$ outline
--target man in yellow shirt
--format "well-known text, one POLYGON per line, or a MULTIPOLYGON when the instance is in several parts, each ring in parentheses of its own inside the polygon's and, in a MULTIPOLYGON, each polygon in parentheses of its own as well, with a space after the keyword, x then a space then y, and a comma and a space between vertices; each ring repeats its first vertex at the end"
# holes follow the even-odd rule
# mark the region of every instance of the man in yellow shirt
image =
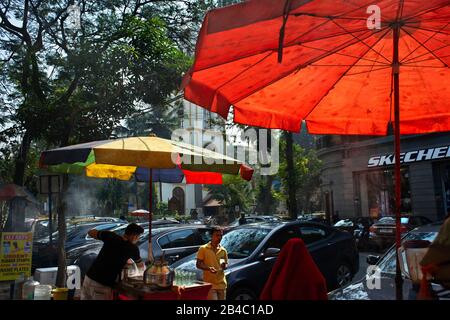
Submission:
POLYGON ((218 227, 213 227, 211 232, 212 237, 210 242, 200 247, 197 256, 197 260, 196 267, 203 270, 203 281, 213 284, 208 296, 208 300, 225 300, 227 283, 224 272, 228 264, 228 258, 226 249, 220 245, 222 239, 223 233, 222 229, 218 227))

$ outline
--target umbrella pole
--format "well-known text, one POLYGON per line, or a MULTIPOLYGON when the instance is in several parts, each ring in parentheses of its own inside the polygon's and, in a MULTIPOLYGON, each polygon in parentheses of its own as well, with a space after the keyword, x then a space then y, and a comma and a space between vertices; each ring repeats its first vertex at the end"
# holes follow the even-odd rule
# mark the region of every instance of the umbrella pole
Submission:
POLYGON ((148 240, 149 238, 148 249, 148 260, 153 261, 152 246, 152 238, 151 234, 152 228, 152 219, 153 209, 152 204, 153 184, 152 169, 150 169, 149 172, 149 217, 148 215, 149 223, 149 235, 148 240))
POLYGON ((395 145, 395 194, 396 198, 395 205, 396 235, 396 274, 395 278, 396 288, 396 300, 403 300, 403 279, 401 274, 399 256, 399 249, 401 245, 401 222, 400 218, 401 196, 401 175, 400 152, 400 123, 399 88, 399 61, 398 50, 400 26, 396 25, 393 29, 393 73, 394 95, 394 111, 395 123, 394 127, 395 145))

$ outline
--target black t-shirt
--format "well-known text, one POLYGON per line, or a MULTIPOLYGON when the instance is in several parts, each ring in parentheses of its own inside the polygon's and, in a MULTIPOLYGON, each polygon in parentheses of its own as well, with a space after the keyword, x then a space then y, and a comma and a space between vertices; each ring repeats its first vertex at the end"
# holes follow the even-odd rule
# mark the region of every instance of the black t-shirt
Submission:
POLYGON ((127 262, 130 258, 137 263, 141 262, 141 259, 138 247, 130 242, 125 240, 113 232, 107 231, 98 231, 98 239, 102 240, 104 244, 96 259, 91 267, 87 272, 87 276, 93 280, 103 285, 112 287, 127 262))

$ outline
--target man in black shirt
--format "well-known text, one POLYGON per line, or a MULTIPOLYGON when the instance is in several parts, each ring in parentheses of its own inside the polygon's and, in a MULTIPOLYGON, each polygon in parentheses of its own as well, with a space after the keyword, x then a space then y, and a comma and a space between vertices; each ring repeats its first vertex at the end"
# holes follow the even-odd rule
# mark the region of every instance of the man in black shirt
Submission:
POLYGON ((112 288, 123 268, 130 258, 137 264, 139 268, 143 268, 144 264, 140 256, 139 249, 136 244, 140 236, 144 231, 142 227, 134 223, 127 226, 123 237, 109 231, 98 231, 94 229, 89 231, 88 235, 96 239, 102 240, 104 244, 101 250, 93 264, 86 274, 81 292, 81 300, 112 300, 112 288))

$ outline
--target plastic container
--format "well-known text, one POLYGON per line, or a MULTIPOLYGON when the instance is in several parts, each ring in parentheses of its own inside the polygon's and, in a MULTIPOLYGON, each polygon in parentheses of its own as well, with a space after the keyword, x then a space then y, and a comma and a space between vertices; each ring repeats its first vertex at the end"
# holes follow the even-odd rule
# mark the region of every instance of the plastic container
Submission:
POLYGON ((428 250, 428 248, 431 243, 425 240, 410 240, 404 242, 402 246, 398 250, 400 263, 400 267, 401 271, 409 277, 414 284, 419 284, 423 276, 420 265, 420 262, 423 258, 428 250))
POLYGON ((68 300, 68 288, 54 288, 56 289, 52 290, 53 298, 53 300, 68 300))
POLYGON ((0 282, 0 300, 10 300, 11 298, 11 287, 12 287, 11 283, 7 282, 4 283, 0 282))
POLYGON ((52 290, 52 286, 48 285, 39 285, 35 286, 34 296, 34 300, 51 300, 52 295, 51 294, 52 290))
POLYGON ((26 280, 24 275, 23 273, 14 281, 14 285, 13 298, 15 300, 21 300, 22 298, 22 294, 23 284, 24 284, 26 280))
POLYGON ((22 299, 25 300, 34 300, 34 291, 36 286, 40 284, 39 282, 35 281, 34 280, 32 277, 28 277, 27 281, 23 284, 22 293, 22 299))

